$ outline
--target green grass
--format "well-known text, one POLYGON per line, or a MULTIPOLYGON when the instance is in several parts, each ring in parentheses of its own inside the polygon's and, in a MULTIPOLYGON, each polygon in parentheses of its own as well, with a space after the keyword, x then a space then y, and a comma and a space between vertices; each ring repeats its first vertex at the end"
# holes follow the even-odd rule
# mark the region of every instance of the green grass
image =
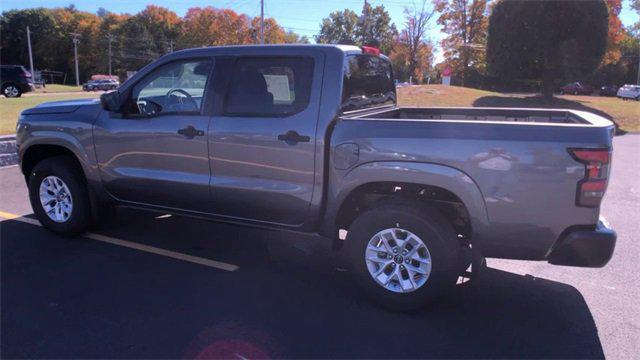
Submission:
POLYGON ((78 94, 48 95, 39 95, 23 96, 19 98, 5 98, 4 96, 0 97, 0 135, 3 135, 15 133, 16 123, 20 113, 24 110, 35 106, 44 102, 75 99, 78 98, 91 98, 98 97, 100 93, 76 93, 78 94))
POLYGON ((36 89, 36 93, 49 93, 72 92, 83 92, 82 87, 78 87, 70 85, 48 84, 50 85, 45 85, 47 86, 43 88, 41 87, 36 89))
POLYGON ((554 97, 551 101, 547 101, 541 97, 530 94, 506 94, 461 87, 437 85, 424 85, 399 88, 398 93, 399 104, 406 106, 453 107, 457 106, 464 107, 503 107, 556 108, 580 110, 597 114, 615 122, 620 129, 627 132, 640 132, 640 101, 626 101, 613 97, 585 96, 577 96, 567 95, 554 97))

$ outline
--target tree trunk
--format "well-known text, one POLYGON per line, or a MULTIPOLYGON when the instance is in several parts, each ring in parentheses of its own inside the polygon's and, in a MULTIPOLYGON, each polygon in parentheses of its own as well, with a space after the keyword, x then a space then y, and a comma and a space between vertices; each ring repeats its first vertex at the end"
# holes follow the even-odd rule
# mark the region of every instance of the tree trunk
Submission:
POLYGON ((542 77, 542 94, 545 100, 550 101, 553 99, 554 85, 554 73, 549 60, 546 56, 542 77))
POLYGON ((542 94, 545 100, 549 101, 553 99, 553 95, 554 89, 553 80, 545 78, 544 78, 542 82, 542 94))

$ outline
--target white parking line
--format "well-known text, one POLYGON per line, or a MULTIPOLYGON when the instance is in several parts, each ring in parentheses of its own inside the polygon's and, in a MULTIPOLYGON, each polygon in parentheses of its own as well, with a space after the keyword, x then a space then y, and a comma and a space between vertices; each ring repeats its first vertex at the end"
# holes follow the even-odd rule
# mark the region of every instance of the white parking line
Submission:
MULTIPOLYGON (((83 237, 98 241, 146 252, 202 265, 218 269, 233 272, 240 268, 236 265, 227 263, 180 253, 164 249, 151 246, 123 240, 95 233, 85 233, 83 237)), ((23 217, 15 214, 0 211, 0 218, 17 221, 37 226, 41 226, 40 222, 35 219, 23 217)))

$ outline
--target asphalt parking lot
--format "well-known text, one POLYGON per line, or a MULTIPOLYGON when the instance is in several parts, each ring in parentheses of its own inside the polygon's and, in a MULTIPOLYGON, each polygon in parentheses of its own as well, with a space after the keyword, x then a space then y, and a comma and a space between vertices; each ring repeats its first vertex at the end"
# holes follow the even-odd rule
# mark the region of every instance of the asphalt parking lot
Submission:
POLYGON ((640 355, 639 248, 636 236, 640 231, 640 135, 627 134, 614 139, 613 175, 602 212, 619 234, 617 248, 612 260, 604 269, 585 269, 553 266, 545 263, 488 259, 489 267, 477 289, 458 288, 450 297, 429 308, 410 313, 392 313, 371 304, 357 291, 330 251, 315 245, 315 238, 209 223, 197 220, 123 210, 96 234, 74 240, 51 235, 31 220, 5 218, 31 214, 23 179, 17 167, 0 168, 0 218, 1 272, 1 349, 3 358, 29 357, 122 358, 234 357, 341 358, 595 358, 630 359, 640 355))

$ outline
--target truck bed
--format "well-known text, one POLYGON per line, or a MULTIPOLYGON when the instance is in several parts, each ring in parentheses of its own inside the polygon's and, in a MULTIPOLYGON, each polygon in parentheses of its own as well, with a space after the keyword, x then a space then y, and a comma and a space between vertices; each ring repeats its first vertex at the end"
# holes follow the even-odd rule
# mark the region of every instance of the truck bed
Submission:
MULTIPOLYGON (((489 230, 483 244, 487 256, 539 260, 545 259, 549 251, 569 225, 595 226, 598 221, 599 212, 597 208, 576 207, 575 203, 576 185, 584 176, 584 166, 573 159, 568 149, 593 148, 610 149, 615 128, 613 123, 599 116, 585 112, 569 110, 491 108, 429 108, 390 107, 362 112, 345 113, 335 125, 331 141, 332 145, 351 144, 347 149, 357 148, 358 163, 380 170, 387 164, 411 172, 408 163, 422 164, 460 171, 459 177, 466 179, 477 188, 485 203, 489 230)), ((331 184, 338 189, 345 184, 331 184)))

